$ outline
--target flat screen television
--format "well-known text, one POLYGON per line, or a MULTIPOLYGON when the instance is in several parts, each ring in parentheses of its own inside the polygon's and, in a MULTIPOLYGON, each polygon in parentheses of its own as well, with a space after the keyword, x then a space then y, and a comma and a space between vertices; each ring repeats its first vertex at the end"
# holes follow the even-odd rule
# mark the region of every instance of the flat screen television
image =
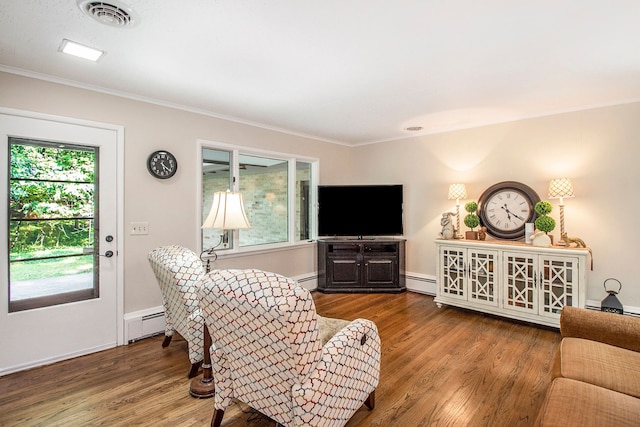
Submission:
POLYGON ((318 235, 322 237, 327 236, 363 238, 378 236, 397 236, 403 234, 403 185, 347 185, 325 186, 320 185, 318 189, 318 235))

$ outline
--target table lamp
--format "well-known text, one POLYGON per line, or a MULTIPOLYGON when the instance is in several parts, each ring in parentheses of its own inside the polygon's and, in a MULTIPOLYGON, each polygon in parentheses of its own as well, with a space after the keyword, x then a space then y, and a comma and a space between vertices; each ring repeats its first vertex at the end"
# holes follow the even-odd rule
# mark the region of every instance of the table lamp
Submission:
POLYGON ((460 232, 460 218, 459 213, 460 199, 465 199, 467 196, 465 185, 461 183, 450 184, 449 188, 448 199, 451 200, 456 200, 456 223, 455 238, 459 239, 463 238, 460 232))
POLYGON ((571 180, 567 178, 560 178, 550 180, 548 196, 550 198, 559 198, 560 200, 559 204, 560 212, 560 224, 561 238, 557 245, 567 245, 567 240, 566 242, 567 235, 565 231, 564 212, 564 198, 569 198, 574 197, 574 192, 571 180))

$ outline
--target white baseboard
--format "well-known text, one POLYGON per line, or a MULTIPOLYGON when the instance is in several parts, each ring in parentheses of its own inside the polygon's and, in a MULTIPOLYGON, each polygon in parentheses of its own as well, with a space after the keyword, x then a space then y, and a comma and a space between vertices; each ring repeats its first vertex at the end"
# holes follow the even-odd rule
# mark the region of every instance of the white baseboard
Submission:
MULTIPOLYGON (((434 296, 437 294, 437 286, 436 277, 419 273, 406 272, 405 276, 406 280, 406 286, 408 291, 434 296)), ((293 278, 298 281, 300 285, 310 290, 314 290, 317 289, 317 273, 308 274, 293 278)), ((624 306, 624 315, 640 317, 640 307, 628 306, 624 306)), ((596 310, 600 310, 600 301, 591 300, 587 300, 586 305, 587 308, 596 310)))
MULTIPOLYGON (((406 273, 405 277, 407 290, 414 292, 435 296, 437 287, 435 277, 416 273, 406 273)), ((293 277, 291 277, 295 280, 303 287, 311 291, 317 290, 317 272, 293 277)))
MULTIPOLYGON (((640 317, 640 308, 632 306, 623 306, 623 314, 636 317, 640 317)), ((601 307, 601 302, 593 300, 586 300, 586 308, 600 311, 601 307)))

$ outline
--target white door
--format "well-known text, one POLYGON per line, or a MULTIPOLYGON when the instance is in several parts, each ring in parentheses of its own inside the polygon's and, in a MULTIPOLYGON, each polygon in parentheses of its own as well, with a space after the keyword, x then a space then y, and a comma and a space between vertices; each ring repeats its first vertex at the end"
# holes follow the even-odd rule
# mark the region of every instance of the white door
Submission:
POLYGON ((0 110, 0 213, 0 347, 0 375, 113 347, 123 342, 122 321, 122 258, 119 230, 122 216, 120 205, 121 180, 118 176, 123 134, 121 127, 10 110, 0 110))

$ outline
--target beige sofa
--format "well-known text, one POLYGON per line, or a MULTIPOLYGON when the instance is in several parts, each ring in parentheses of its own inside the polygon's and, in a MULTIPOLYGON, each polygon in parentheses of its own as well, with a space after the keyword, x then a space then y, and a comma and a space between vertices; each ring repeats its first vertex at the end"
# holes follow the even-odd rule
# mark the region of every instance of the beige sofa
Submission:
POLYGON ((640 426, 640 318, 566 306, 561 314, 560 327, 563 338, 556 355, 552 372, 552 381, 537 420, 538 426, 640 426))

